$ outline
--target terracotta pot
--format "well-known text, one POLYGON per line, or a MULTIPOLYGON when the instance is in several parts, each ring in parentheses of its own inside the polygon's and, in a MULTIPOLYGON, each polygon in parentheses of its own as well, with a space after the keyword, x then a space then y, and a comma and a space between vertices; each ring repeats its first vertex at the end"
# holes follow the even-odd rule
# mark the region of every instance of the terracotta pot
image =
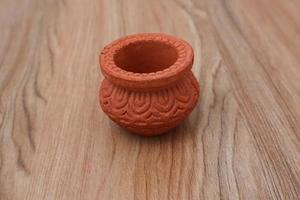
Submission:
POLYGON ((100 103, 103 110, 111 119, 121 126, 135 133, 148 136, 161 134, 176 126, 185 119, 195 106, 199 96, 199 86, 197 81, 191 71, 193 60, 193 51, 191 46, 186 42, 172 36, 161 34, 148 33, 128 36, 115 41, 105 47, 100 54, 100 66, 105 78, 102 83, 100 90, 100 103))

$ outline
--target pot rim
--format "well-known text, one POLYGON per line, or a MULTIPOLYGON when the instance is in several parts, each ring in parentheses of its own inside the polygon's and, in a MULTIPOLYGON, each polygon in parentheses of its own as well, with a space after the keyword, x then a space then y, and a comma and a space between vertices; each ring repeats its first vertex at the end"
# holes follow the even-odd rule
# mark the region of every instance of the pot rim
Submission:
POLYGON ((192 47, 185 41, 176 37, 160 33, 141 33, 123 37, 117 40, 116 40, 104 47, 99 56, 100 62, 100 67, 103 74, 107 78, 115 84, 120 85, 125 87, 136 88, 157 88, 168 85, 175 82, 180 79, 184 76, 186 72, 190 70, 192 66, 194 56, 192 47), (148 73, 140 73, 128 71, 125 70, 116 65, 114 58, 115 54, 122 48, 130 44, 144 41, 149 41, 160 42, 170 46, 176 50, 178 56, 176 60, 173 64, 166 68, 162 70, 148 73))

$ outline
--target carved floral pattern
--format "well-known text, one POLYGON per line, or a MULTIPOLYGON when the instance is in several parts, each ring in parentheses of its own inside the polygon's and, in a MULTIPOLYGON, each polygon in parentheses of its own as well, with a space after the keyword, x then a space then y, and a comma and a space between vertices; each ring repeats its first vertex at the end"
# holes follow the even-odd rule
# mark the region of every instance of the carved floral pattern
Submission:
POLYGON ((194 107, 197 101, 199 94, 199 87, 197 81, 192 73, 188 73, 185 77, 181 79, 173 85, 168 87, 153 91, 137 91, 131 90, 115 85, 107 79, 104 80, 100 89, 100 102, 103 109, 109 116, 113 120, 118 122, 127 127, 158 127, 168 124, 168 126, 172 126, 186 117, 194 107))

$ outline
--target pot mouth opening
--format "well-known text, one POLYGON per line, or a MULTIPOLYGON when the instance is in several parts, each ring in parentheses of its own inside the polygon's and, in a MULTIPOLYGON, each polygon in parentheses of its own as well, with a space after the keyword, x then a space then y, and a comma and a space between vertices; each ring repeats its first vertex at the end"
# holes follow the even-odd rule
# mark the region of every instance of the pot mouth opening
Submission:
POLYGON ((154 72, 161 71, 171 66, 175 63, 178 58, 178 54, 176 48, 168 44, 164 43, 160 41, 137 41, 124 46, 120 49, 116 53, 113 58, 116 66, 126 71, 136 73, 149 73, 154 72))
POLYGON ((158 33, 142 33, 140 34, 130 35, 116 40, 104 47, 100 54, 100 68, 105 77, 114 83, 118 85, 135 89, 146 88, 157 88, 169 85, 180 79, 191 69, 193 62, 193 51, 191 46, 184 40, 169 35, 158 33))

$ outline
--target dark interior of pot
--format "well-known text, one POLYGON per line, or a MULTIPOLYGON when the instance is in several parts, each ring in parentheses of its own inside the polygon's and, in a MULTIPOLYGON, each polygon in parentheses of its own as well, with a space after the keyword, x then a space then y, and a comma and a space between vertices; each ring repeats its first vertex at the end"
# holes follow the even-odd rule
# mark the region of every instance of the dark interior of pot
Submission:
POLYGON ((178 57, 176 49, 170 45, 166 44, 162 42, 154 41, 139 41, 139 42, 129 44, 129 45, 125 46, 118 51, 114 56, 114 61, 116 65, 124 70, 137 73, 147 73, 160 71, 165 69, 169 67, 175 63, 178 57))

